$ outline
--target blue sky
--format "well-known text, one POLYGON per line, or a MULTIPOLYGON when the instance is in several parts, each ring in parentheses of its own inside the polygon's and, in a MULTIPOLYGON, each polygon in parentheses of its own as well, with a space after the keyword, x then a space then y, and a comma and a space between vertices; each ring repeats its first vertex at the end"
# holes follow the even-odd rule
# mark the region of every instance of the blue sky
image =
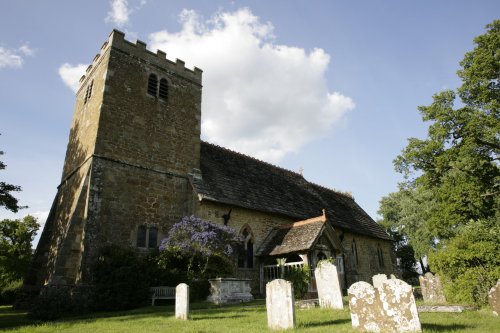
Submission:
POLYGON ((500 1, 200 1, 116 0, 112 1, 1 1, 0 7, 0 149, 7 153, 1 158, 8 166, 0 175, 0 180, 22 186, 23 190, 17 196, 28 208, 15 215, 0 209, 0 218, 18 217, 31 213, 44 222, 60 180, 73 109, 75 82, 83 68, 90 63, 114 27, 124 31, 128 40, 144 40, 152 50, 162 48, 170 59, 181 58, 191 67, 196 66, 204 70, 202 139, 252 155, 294 171, 302 169, 306 179, 324 186, 352 193, 357 202, 375 219, 381 197, 397 189, 401 176, 394 171, 392 161, 406 144, 407 137, 425 137, 426 125, 421 122, 417 107, 431 103, 432 95, 444 89, 454 89, 460 85, 456 72, 464 53, 473 49, 473 38, 485 32, 483 26, 500 17, 500 1))

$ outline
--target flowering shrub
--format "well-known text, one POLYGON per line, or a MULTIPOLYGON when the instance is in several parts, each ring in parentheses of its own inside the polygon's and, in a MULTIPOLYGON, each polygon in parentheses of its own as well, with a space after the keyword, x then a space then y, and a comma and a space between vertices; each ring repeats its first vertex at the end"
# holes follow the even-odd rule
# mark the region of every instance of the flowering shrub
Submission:
POLYGON ((183 274, 178 273, 185 272, 187 282, 201 281, 211 277, 222 277, 230 275, 233 270, 233 265, 231 257, 236 247, 240 240, 235 230, 227 226, 216 224, 199 218, 194 216, 185 217, 171 228, 166 238, 162 240, 161 244, 159 248, 160 252, 157 264, 165 270, 177 274, 180 278, 183 274))

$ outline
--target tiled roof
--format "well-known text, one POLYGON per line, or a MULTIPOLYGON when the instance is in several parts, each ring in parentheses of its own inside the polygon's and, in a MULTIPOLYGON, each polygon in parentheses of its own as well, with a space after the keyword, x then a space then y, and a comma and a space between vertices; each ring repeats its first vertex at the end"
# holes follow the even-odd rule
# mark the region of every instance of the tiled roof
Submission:
POLYGON ((319 214, 322 210, 326 208, 326 216, 333 227, 347 230, 356 233, 389 240, 390 236, 349 196, 309 182, 300 174, 266 163, 256 159, 209 143, 201 142, 201 178, 195 176, 191 178, 193 187, 201 199, 213 201, 255 210, 283 215, 298 220, 303 220, 319 214))
POLYGON ((320 217, 285 225, 281 225, 273 228, 269 233, 259 248, 256 252, 256 256, 274 256, 299 252, 308 252, 312 247, 314 243, 320 235, 325 225, 326 219, 324 215, 320 217))

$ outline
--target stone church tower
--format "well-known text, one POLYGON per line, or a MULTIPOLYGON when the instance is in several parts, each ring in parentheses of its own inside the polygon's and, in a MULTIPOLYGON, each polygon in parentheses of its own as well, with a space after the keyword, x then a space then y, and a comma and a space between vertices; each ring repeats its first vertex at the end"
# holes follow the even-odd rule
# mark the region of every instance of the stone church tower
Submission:
POLYGON ((46 284, 80 284, 89 281, 89 266, 103 244, 134 245, 143 250, 157 246, 164 231, 192 210, 192 189, 189 184, 189 174, 200 172, 200 133, 202 72, 199 68, 186 69, 183 61, 170 62, 162 50, 155 53, 146 50, 146 44, 140 41, 135 44, 126 41, 122 32, 114 30, 80 80, 61 181, 35 255, 33 264, 24 284, 40 287, 46 284))

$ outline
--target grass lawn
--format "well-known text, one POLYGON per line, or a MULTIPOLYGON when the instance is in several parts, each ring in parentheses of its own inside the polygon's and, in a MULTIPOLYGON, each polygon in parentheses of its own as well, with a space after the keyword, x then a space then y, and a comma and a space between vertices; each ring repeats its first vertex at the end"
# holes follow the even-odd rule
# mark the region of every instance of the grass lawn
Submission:
MULTIPOLYGON (((25 312, 11 310, 11 307, 0 307, 0 330, 7 330, 11 332, 87 332, 94 333, 129 332, 133 333, 176 332, 255 332, 268 331, 265 305, 263 301, 256 301, 249 304, 220 307, 211 306, 204 303, 191 304, 190 321, 175 320, 174 315, 174 305, 147 307, 129 311, 109 313, 97 313, 90 315, 67 318, 48 323, 38 322, 28 319, 25 312)), ((478 311, 459 313, 420 313, 423 332, 485 332, 489 333, 500 332, 500 318, 493 316, 490 309, 486 308, 478 311)), ((312 309, 296 309, 296 332, 358 332, 352 329, 349 310, 326 310, 316 308, 312 309)))

